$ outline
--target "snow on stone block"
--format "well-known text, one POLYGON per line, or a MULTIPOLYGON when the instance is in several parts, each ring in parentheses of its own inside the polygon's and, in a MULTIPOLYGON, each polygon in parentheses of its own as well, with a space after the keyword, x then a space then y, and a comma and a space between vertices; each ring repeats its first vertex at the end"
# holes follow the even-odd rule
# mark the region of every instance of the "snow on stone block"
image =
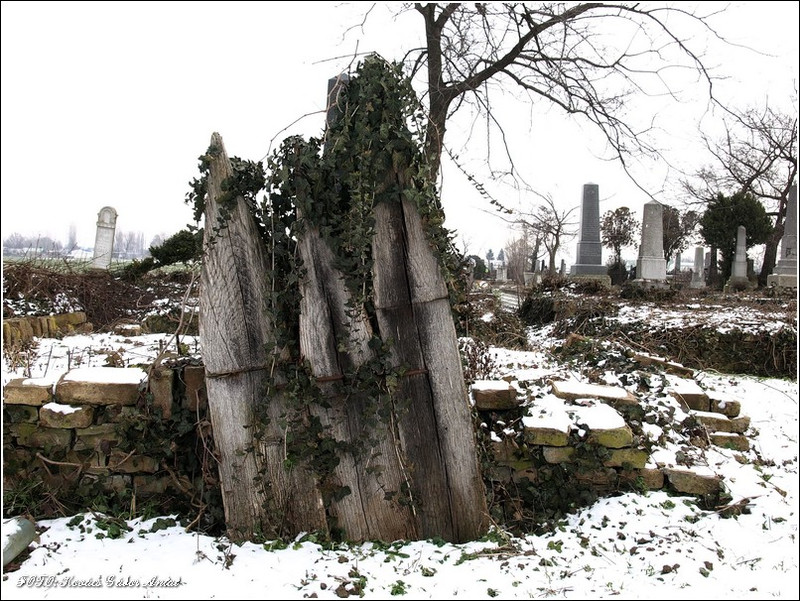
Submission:
POLYGON ((42 406, 39 413, 40 425, 53 428, 84 428, 88 427, 92 424, 94 416, 94 408, 85 406, 72 406, 51 402, 42 406))
POLYGON ((56 398, 65 404, 116 405, 132 405, 136 403, 139 395, 139 386, 147 377, 143 370, 136 368, 119 368, 94 367, 74 369, 63 376, 56 386, 56 398))
POLYGON ((684 402, 689 409, 700 411, 708 411, 710 406, 710 401, 705 391, 693 380, 667 375, 668 384, 667 392, 680 402, 684 402))
POLYGON ((606 401, 615 402, 628 405, 634 405, 638 404, 637 398, 623 388, 618 386, 607 386, 569 381, 550 381, 553 391, 556 396, 564 399, 573 400, 581 398, 596 398, 606 401))
POLYGON ((528 409, 529 415, 524 416, 522 420, 525 441, 530 444, 550 446, 566 446, 569 441, 569 437, 572 421, 566 411, 562 401, 552 396, 545 396, 528 409))
POLYGON ((507 381, 480 380, 475 382, 472 386, 472 393, 477 410, 505 410, 517 408, 520 404, 517 398, 517 390, 507 381))
POLYGON ((740 434, 744 433, 750 425, 750 417, 739 417, 731 419, 722 414, 710 412, 696 411, 689 413, 711 432, 737 433, 740 434))
POLYGON ((616 410, 604 403, 587 407, 575 407, 570 409, 577 425, 584 426, 589 430, 587 442, 615 449, 629 447, 633 441, 633 435, 632 431, 623 418, 616 410))
POLYGON ((691 369, 686 367, 679 363, 674 362, 659 356, 653 355, 646 353, 634 353, 633 360, 643 365, 647 366, 655 364, 660 366, 669 373, 673 373, 677 375, 693 378, 695 372, 691 369))
POLYGON ((710 411, 722 414, 730 418, 738 417, 741 411, 741 402, 720 391, 712 390, 706 392, 710 401, 710 411))
POLYGON ((44 379, 36 378, 18 378, 10 381, 4 388, 3 404, 12 404, 38 406, 50 401, 52 397, 52 382, 44 379))
POLYGON ((745 451, 749 450, 750 446, 749 440, 744 436, 740 434, 728 433, 713 433, 709 435, 710 440, 713 444, 722 448, 731 449, 739 451, 745 451))
POLYGON ((667 468, 664 471, 669 482, 677 491, 681 493, 701 495, 708 494, 715 494, 720 490, 721 484, 721 480, 719 476, 713 475, 703 475, 690 470, 680 469, 673 469, 667 468))

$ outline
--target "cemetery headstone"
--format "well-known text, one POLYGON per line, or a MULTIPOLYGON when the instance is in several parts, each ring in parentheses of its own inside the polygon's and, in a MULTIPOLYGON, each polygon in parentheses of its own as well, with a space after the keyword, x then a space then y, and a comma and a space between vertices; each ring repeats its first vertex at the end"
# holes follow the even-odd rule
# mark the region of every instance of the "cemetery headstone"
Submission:
POLYGON ((107 206, 102 208, 98 214, 97 228, 92 262, 91 267, 98 269, 108 269, 112 259, 117 213, 114 208, 107 206))

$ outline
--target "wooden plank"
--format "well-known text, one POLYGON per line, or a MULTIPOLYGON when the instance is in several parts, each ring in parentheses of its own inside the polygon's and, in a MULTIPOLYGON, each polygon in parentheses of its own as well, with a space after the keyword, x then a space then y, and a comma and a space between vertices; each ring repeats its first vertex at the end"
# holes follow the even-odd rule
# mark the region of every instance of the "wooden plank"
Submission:
POLYGON ((483 533, 488 526, 486 504, 482 478, 477 457, 477 446, 452 313, 447 289, 438 260, 434 253, 416 205, 408 200, 402 200, 404 229, 408 242, 409 288, 424 364, 428 371, 439 443, 442 455, 447 458, 446 464, 450 509, 453 514, 454 539, 460 541, 471 540, 483 533))
POLYGON ((210 145, 218 151, 211 163, 205 217, 205 251, 200 290, 200 335, 203 345, 208 401, 219 458, 219 472, 228 533, 235 541, 250 539, 256 534, 273 537, 287 531, 324 529, 326 525, 321 497, 310 474, 301 469, 286 470, 283 466, 284 454, 283 433, 278 424, 286 409, 280 394, 265 397, 272 359, 265 350, 274 343, 272 324, 265 309, 269 291, 268 258, 254 219, 243 199, 237 198, 226 227, 219 232, 214 232, 220 213, 219 200, 222 194, 222 182, 233 173, 221 137, 215 132, 210 145), (268 421, 263 442, 255 443, 252 435, 256 419, 255 408, 265 404, 268 421))
POLYGON ((332 382, 319 384, 321 391, 327 397, 329 408, 315 407, 311 410, 320 420, 327 433, 344 446, 365 445, 368 438, 376 439, 377 443, 359 453, 343 451, 338 452, 339 463, 323 487, 349 487, 352 494, 329 500, 328 511, 348 540, 391 540, 417 538, 416 525, 409 508, 400 506, 386 499, 384 491, 398 488, 402 479, 399 463, 390 437, 369 430, 366 399, 343 394, 342 383, 334 381, 375 356, 369 347, 372 331, 364 311, 350 308, 350 297, 340 272, 334 268, 334 254, 320 236, 317 229, 309 226, 298 242, 305 274, 301 284, 300 347, 302 356, 309 361, 314 376, 332 382))

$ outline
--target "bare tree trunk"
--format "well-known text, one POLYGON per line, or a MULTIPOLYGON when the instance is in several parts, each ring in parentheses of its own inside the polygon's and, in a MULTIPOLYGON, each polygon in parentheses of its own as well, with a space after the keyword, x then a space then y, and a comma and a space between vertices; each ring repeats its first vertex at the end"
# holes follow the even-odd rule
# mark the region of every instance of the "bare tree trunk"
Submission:
POLYGON ((784 233, 784 224, 782 221, 775 226, 772 233, 766 243, 762 267, 758 277, 758 283, 759 287, 763 287, 767 285, 767 278, 773 271, 776 264, 779 245, 784 233))
POLYGON ((248 207, 242 198, 235 199, 229 219, 221 230, 216 231, 220 215, 223 181, 232 175, 232 169, 220 136, 212 134, 210 151, 214 156, 211 165, 205 212, 205 254, 201 276, 200 324, 209 406, 219 458, 219 473, 228 534, 235 541, 251 539, 256 535, 276 536, 286 532, 326 529, 325 510, 312 474, 299 466, 289 470, 284 467, 286 432, 278 425, 287 411, 282 394, 273 386, 271 396, 266 396, 275 358, 266 351, 274 346, 274 329, 266 309, 270 285, 268 255, 248 207))

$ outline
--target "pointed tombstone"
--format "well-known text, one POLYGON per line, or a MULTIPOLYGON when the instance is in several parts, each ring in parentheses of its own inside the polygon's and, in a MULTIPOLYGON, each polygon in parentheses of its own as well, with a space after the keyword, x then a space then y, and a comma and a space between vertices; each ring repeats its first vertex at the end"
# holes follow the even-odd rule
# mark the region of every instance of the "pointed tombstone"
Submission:
POLYGON ((577 259, 571 270, 571 276, 606 276, 608 270, 602 262, 602 245, 600 235, 599 188, 597 184, 588 183, 584 185, 582 199, 580 237, 577 247, 577 259))
POLYGON ((286 468, 285 428, 280 425, 289 409, 282 385, 270 376, 275 357, 270 353, 276 342, 275 325, 267 309, 270 292, 270 259, 249 206, 241 196, 225 207, 225 181, 234 174, 220 135, 214 132, 207 155, 211 158, 205 209, 204 259, 201 273, 199 333, 202 341, 208 403, 216 445, 221 491, 228 537, 235 541, 249 540, 257 533, 266 537, 276 537, 285 532, 327 530, 324 504, 312 473, 299 465, 290 470, 286 468))
POLYGON ((98 214, 97 229, 92 262, 91 267, 97 269, 108 269, 112 258, 117 214, 116 210, 109 206, 102 208, 98 214))
MULTIPOLYGON (((337 463, 323 479, 323 485, 341 490, 349 490, 349 494, 332 494, 327 511, 348 541, 418 539, 420 531, 409 506, 400 506, 386 497, 385 490, 399 490, 405 482, 400 461, 390 436, 375 437, 369 430, 371 422, 378 419, 364 395, 355 391, 341 392, 345 372, 353 372, 376 356, 370 345, 373 330, 363 306, 357 306, 345 284, 345 277, 337 267, 335 251, 323 237, 312 216, 305 218, 303 207, 310 205, 312 214, 315 199, 299 196, 297 200, 297 216, 304 224, 298 240, 298 249, 304 268, 300 284, 301 291, 299 337, 301 355, 308 361, 309 367, 325 400, 324 406, 315 404, 310 410, 330 436, 344 447, 337 452, 337 463), (355 452, 359 445, 366 447, 355 452)), ((341 115, 339 100, 349 78, 341 75, 328 81, 328 130, 341 115)))
POLYGON ((562 259, 560 264, 559 273, 562 277, 566 275, 566 263, 564 259, 562 259))
POLYGON ((696 247, 695 251, 694 268, 690 285, 690 288, 699 289, 705 287, 704 276, 704 251, 703 247, 696 247))
POLYGON ((642 227, 642 240, 639 249, 639 256, 637 262, 637 279, 651 281, 666 281, 666 261, 664 257, 663 242, 663 223, 662 218, 663 206, 655 200, 644 204, 642 227))
POLYGON ((780 258, 773 271, 767 280, 768 286, 789 287, 797 288, 798 271, 797 254, 797 188, 795 184, 790 190, 787 205, 786 215, 784 225, 784 233, 781 243, 780 258))

